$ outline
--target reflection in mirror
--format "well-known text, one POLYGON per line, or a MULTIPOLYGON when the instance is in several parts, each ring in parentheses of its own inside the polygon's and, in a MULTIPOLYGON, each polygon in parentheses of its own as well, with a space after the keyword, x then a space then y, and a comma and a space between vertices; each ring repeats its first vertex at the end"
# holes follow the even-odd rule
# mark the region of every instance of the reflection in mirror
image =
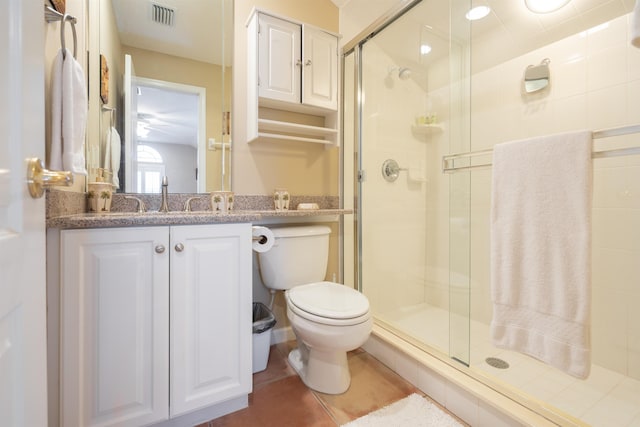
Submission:
POLYGON ((126 91, 124 108, 125 116, 125 129, 131 129, 131 132, 125 131, 124 145, 125 157, 124 166, 125 192, 156 193, 160 192, 160 183, 163 176, 168 176, 167 170, 171 172, 171 192, 184 193, 206 192, 205 180, 197 174, 206 170, 205 157, 197 154, 206 152, 205 134, 206 112, 206 88, 137 77, 128 75, 132 69, 130 55, 125 56, 125 81, 131 81, 131 90, 126 91))
POLYGON ((547 87, 549 84, 550 74, 549 67, 550 59, 544 59, 538 66, 529 65, 525 71, 524 78, 524 89, 525 93, 532 93, 540 91, 547 87))
POLYGON ((231 61, 233 0, 212 0, 168 1, 162 4, 171 10, 158 14, 153 13, 154 4, 145 0, 100 0, 100 53, 106 60, 109 71, 108 96, 100 114, 100 143, 98 164, 87 166, 98 175, 101 168, 117 173, 113 180, 120 192, 159 192, 162 175, 168 176, 170 191, 189 193, 231 189, 230 166, 231 137, 229 127, 231 104, 231 61), (117 152, 121 153, 119 165, 115 165, 117 152))

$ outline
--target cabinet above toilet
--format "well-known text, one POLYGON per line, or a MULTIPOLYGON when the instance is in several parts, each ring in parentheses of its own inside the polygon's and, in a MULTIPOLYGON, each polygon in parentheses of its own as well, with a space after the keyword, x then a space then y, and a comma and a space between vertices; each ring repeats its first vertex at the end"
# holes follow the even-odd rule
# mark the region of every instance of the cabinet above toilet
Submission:
POLYGON ((249 142, 264 139, 282 139, 336 145, 338 136, 338 36, 319 28, 260 10, 254 9, 247 24, 248 37, 247 104, 247 138, 249 142))

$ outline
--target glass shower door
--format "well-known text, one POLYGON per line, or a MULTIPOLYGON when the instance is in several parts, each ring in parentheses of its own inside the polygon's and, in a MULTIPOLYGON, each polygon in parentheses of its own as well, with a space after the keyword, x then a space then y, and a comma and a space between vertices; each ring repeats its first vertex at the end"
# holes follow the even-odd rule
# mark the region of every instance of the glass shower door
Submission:
POLYGON ((450 270, 450 262, 461 263, 469 257, 450 256, 450 191, 449 177, 441 173, 440 164, 443 155, 449 154, 453 139, 459 146, 468 135, 468 48, 463 40, 468 40, 469 22, 453 18, 469 1, 444 2, 440 0, 423 0, 357 47, 355 67, 360 86, 359 101, 356 157, 359 170, 363 172, 358 188, 359 286, 368 298, 377 321, 415 344, 428 347, 467 363, 469 359, 468 323, 469 313, 468 263, 464 274, 453 276, 459 269, 450 270), (452 293, 450 281, 456 284, 456 292, 452 293))

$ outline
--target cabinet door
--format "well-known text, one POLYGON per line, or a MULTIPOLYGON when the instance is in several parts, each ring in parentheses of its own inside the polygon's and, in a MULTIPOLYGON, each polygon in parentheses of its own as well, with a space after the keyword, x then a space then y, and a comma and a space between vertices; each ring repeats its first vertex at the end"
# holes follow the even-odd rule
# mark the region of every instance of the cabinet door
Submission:
POLYGON ((171 395, 171 417, 248 393, 251 389, 252 372, 251 359, 252 288, 251 279, 252 257, 250 224, 225 224, 223 225, 185 226, 171 227, 171 291, 171 345, 170 349, 171 395))
POLYGON ((300 67, 301 55, 301 29, 300 25, 266 15, 260 14, 259 18, 258 41, 258 97, 293 103, 300 103, 301 99, 300 89, 301 85, 300 67))
POLYGON ((168 328, 169 274, 168 227, 152 227, 148 228, 132 228, 62 231, 61 237, 61 426, 137 426, 168 419, 168 328))
POLYGON ((303 70, 302 79, 303 95, 302 102, 307 105, 329 109, 337 110, 338 79, 337 70, 337 62, 338 58, 337 49, 337 37, 318 29, 303 25, 303 70))

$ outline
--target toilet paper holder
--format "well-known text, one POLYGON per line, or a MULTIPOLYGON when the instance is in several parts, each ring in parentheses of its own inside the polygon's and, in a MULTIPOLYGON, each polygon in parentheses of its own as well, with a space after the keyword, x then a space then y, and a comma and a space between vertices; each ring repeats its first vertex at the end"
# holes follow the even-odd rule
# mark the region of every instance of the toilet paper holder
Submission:
POLYGON ((259 236, 254 236, 252 237, 252 241, 256 241, 260 244, 264 244, 266 243, 268 239, 266 236, 262 235, 257 235, 259 236))
POLYGON ((252 249, 259 253, 268 251, 274 246, 275 240, 273 233, 269 228, 260 226, 252 226, 252 249))

